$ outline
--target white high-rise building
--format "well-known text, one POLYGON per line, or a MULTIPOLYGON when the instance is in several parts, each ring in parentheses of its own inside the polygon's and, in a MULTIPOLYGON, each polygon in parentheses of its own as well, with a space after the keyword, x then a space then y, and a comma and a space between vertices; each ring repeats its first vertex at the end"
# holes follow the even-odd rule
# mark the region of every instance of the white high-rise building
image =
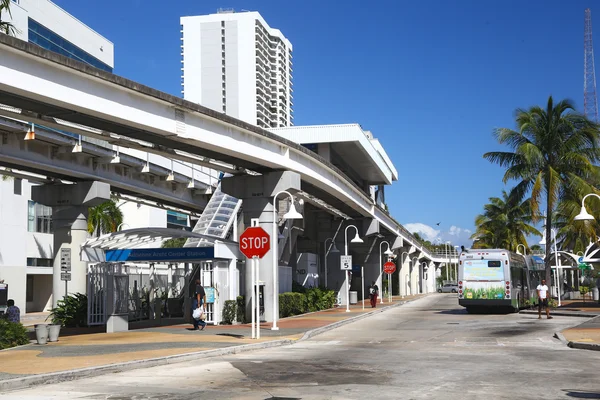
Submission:
POLYGON ((271 28, 258 12, 234 12, 230 10, 219 10, 217 14, 181 17, 182 93, 185 99, 202 105, 252 124, 267 128, 285 127, 293 125, 292 106, 292 45, 278 29, 271 28))

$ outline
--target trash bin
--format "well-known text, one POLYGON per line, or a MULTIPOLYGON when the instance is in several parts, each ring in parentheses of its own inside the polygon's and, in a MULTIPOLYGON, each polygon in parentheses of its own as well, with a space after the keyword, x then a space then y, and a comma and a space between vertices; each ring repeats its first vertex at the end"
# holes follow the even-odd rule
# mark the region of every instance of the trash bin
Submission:
POLYGON ((356 291, 350 291, 349 294, 350 304, 357 304, 358 302, 358 292, 356 291))
POLYGON ((595 288, 592 288, 592 293, 594 302, 599 300, 599 289, 597 287, 593 287, 595 288))

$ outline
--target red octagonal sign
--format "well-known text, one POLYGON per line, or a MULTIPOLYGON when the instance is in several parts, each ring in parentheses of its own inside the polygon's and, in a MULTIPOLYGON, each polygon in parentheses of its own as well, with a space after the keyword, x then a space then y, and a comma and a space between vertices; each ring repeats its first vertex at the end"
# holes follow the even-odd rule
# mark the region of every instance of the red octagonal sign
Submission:
POLYGON ((239 244, 240 251, 248 258, 254 258, 252 257, 262 258, 270 249, 270 237, 264 229, 260 227, 249 227, 240 235, 239 244))
POLYGON ((392 274, 396 271, 396 267, 395 263, 391 262, 386 262, 383 269, 384 271, 384 273, 391 274, 392 274))

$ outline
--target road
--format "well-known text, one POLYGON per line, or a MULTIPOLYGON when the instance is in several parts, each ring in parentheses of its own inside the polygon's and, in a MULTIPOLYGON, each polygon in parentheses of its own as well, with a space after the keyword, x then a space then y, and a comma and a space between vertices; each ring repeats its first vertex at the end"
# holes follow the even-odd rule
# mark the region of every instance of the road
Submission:
POLYGON ((436 294, 350 324, 303 342, 288 346, 165 366, 129 371, 29 389, 5 394, 0 399, 117 399, 121 400, 148 399, 174 400, 185 399, 303 399, 511 399, 600 398, 597 367, 600 361, 600 352, 570 349, 552 337, 554 332, 583 322, 579 318, 557 317, 552 320, 538 320, 536 315, 515 314, 501 315, 468 315, 457 304, 457 296, 452 294, 436 294))

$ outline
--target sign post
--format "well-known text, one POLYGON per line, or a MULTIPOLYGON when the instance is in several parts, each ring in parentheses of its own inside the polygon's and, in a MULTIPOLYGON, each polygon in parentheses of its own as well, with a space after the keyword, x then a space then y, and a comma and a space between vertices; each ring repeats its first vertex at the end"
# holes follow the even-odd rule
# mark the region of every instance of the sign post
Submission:
POLYGON ((383 269, 386 274, 388 274, 388 302, 392 302, 393 298, 392 297, 391 289, 392 287, 391 283, 392 279, 392 275, 396 270, 396 266, 394 262, 389 261, 384 264, 384 268, 383 269))
POLYGON ((346 285, 346 292, 347 298, 346 304, 347 302, 346 312, 350 312, 349 305, 350 300, 349 297, 349 280, 348 271, 352 271, 352 256, 350 255, 344 255, 340 256, 340 266, 341 270, 344 270, 346 275, 345 279, 346 285))
POLYGON ((260 305, 259 266, 259 259, 263 257, 270 249, 270 237, 266 231, 258 225, 259 223, 258 219, 251 219, 252 226, 248 228, 240 235, 239 242, 239 246, 240 250, 247 258, 251 260, 251 281, 255 281, 255 287, 252 291, 252 339, 260 339, 260 305))
POLYGON ((71 248, 61 248, 60 254, 61 266, 61 280, 65 281, 65 293, 64 297, 66 298, 68 295, 68 283, 71 279, 71 248))

